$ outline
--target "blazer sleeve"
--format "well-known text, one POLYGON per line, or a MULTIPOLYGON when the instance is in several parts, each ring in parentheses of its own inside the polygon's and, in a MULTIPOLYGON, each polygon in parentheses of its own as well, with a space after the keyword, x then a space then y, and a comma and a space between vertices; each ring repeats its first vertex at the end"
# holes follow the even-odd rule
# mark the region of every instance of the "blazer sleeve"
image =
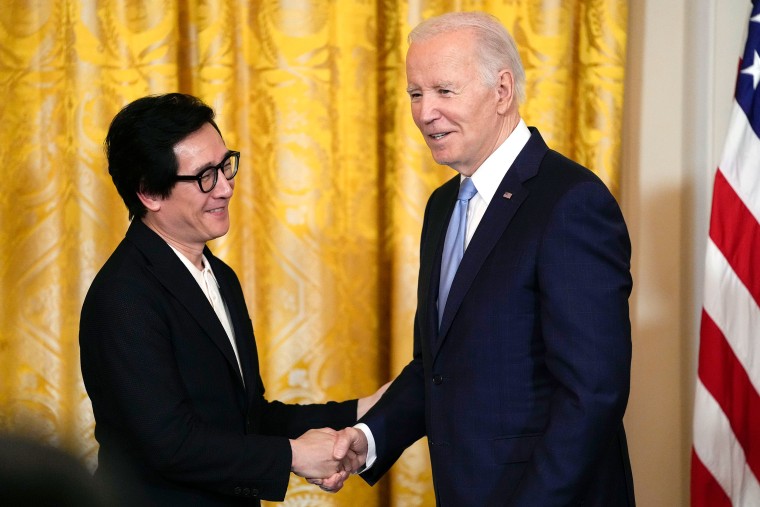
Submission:
POLYGON ((405 449, 425 435, 425 415, 424 372, 421 357, 416 353, 413 360, 406 366, 377 403, 360 421, 369 427, 375 441, 377 458, 371 468, 361 473, 361 477, 370 485, 374 485, 391 467, 398 459, 405 449))
POLYGON ((246 381, 257 385, 248 387, 247 391, 256 393, 255 407, 253 416, 257 421, 257 432, 266 435, 280 436, 294 439, 313 428, 329 427, 338 430, 355 423, 357 412, 357 399, 340 402, 331 402, 315 404, 301 404, 283 403, 276 400, 268 401, 265 397, 265 388, 260 374, 258 354, 252 322, 246 306, 243 292, 237 277, 232 269, 209 252, 205 253, 211 261, 214 270, 218 275, 223 293, 231 312, 241 325, 235 332, 243 369, 250 372, 251 378, 246 381))
MULTIPOLYGON (((189 398, 177 365, 176 341, 192 332, 192 316, 178 313, 167 300, 165 292, 146 276, 127 277, 122 275, 93 284, 83 306, 80 324, 80 340, 83 375, 97 419, 96 434, 100 442, 107 442, 113 460, 113 448, 135 457, 164 479, 230 495, 238 488, 256 489, 259 499, 280 501, 284 498, 290 474, 291 450, 288 438, 300 430, 298 423, 268 435, 261 432, 246 433, 242 396, 231 390, 229 381, 215 376, 207 377, 207 382, 214 384, 215 399, 201 400, 189 398), (217 420, 212 423, 197 416, 194 406, 200 402, 221 407, 217 420), (228 403, 219 402, 224 397, 230 399, 228 403)), ((271 415, 281 422, 296 419, 301 411, 296 407, 285 409, 273 409, 271 415)), ((307 408, 302 421, 314 422, 331 409, 307 408)), ((200 363, 199 374, 208 374, 214 358, 196 357, 200 363)), ((356 406, 354 402, 341 405, 341 412, 333 420, 341 420, 356 406)))
POLYGON ((355 423, 357 412, 357 400, 350 400, 342 402, 330 402, 315 404, 294 404, 284 403, 276 400, 270 401, 264 400, 265 408, 262 418, 261 434, 282 436, 293 439, 297 438, 310 429, 329 427, 336 430, 342 429, 355 423))
POLYGON ((630 241, 620 209, 611 194, 600 181, 587 181, 574 186, 558 202, 551 216, 538 253, 538 282, 540 302, 540 322, 546 349, 547 369, 559 385, 551 402, 547 427, 510 502, 509 506, 568 505, 579 500, 592 477, 597 462, 614 440, 621 426, 630 388, 631 343, 628 301, 632 285, 630 273, 630 241))
POLYGON ((377 458, 372 467, 361 474, 364 480, 373 485, 383 476, 398 459, 405 449, 421 438, 426 435, 426 409, 423 354, 423 338, 421 318, 424 295, 428 288, 428 284, 422 274, 428 271, 426 264, 430 258, 425 249, 429 249, 434 242, 430 241, 431 217, 435 215, 433 203, 441 189, 437 189, 428 201, 425 210, 420 245, 420 278, 418 282, 418 305, 414 320, 413 357, 377 403, 364 417, 360 422, 366 423, 372 433, 376 444, 377 458))

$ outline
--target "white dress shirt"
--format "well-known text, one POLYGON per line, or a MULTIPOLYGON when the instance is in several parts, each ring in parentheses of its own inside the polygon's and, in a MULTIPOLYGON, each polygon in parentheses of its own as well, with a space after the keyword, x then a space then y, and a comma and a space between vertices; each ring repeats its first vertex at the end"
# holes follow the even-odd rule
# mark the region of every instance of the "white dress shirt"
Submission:
MULTIPOLYGON (((471 179, 478 193, 470 200, 467 211, 467 223, 465 239, 465 249, 466 249, 486 210, 504 177, 518 155, 527 143, 530 137, 530 131, 522 119, 506 140, 494 151, 472 175, 471 179)), ((463 179, 464 175, 459 177, 463 179)))
POLYGON ((235 355, 241 375, 243 380, 241 364, 229 313, 227 306, 220 294, 218 281, 217 281, 208 261, 205 256, 202 256, 203 270, 199 270, 194 264, 177 249, 169 245, 186 267, 199 285, 215 312, 227 335, 235 355))
MULTIPOLYGON (((467 248, 495 193, 507 172, 530 138, 530 131, 524 121, 520 119, 519 123, 505 141, 476 169, 471 178, 478 193, 469 202, 467 212, 467 222, 465 238, 465 249, 467 248)), ((377 457, 375 441, 371 431, 365 423, 359 423, 354 426, 364 433, 368 442, 368 452, 365 466, 361 471, 369 469, 374 463, 377 457)), ((465 177, 460 175, 460 181, 465 177)))

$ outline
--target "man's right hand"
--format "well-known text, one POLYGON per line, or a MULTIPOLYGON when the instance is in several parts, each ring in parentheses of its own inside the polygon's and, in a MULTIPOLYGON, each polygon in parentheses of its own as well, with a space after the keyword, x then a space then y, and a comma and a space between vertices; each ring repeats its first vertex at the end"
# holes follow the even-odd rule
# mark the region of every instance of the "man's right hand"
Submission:
POLYGON ((298 438, 290 441, 292 453, 291 471, 297 475, 307 478, 317 478, 332 477, 335 482, 346 479, 350 473, 362 466, 355 454, 351 451, 344 452, 340 459, 334 458, 334 450, 338 432, 330 428, 309 430, 298 438))
POLYGON ((337 434, 333 451, 333 458, 337 460, 342 461, 354 454, 359 463, 357 467, 352 470, 353 473, 366 463, 368 448, 368 441, 363 431, 353 427, 346 427, 337 434))
MULTIPOLYGON (((350 466, 350 473, 354 473, 365 465, 368 451, 368 442, 366 436, 362 431, 352 427, 347 427, 337 433, 334 441, 333 458, 337 461, 343 463, 343 467, 350 466)), ((322 476, 322 478, 310 478, 307 482, 317 485, 325 491, 335 492, 341 489, 345 481, 348 477, 348 474, 336 473, 330 476, 322 476)))

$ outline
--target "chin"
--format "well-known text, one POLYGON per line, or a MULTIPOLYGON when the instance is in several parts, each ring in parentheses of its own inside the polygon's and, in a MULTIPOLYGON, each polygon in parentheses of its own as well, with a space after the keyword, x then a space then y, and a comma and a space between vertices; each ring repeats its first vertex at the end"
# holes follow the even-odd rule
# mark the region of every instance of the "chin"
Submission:
POLYGON ((440 165, 448 165, 452 162, 452 158, 448 153, 440 152, 442 151, 437 152, 431 150, 431 154, 436 163, 440 165))
POLYGON ((221 237, 227 234, 229 230, 229 226, 227 227, 226 227, 222 230, 220 230, 218 236, 217 234, 217 238, 220 237, 221 237))
POLYGON ((209 235, 212 236, 211 240, 220 238, 221 237, 225 235, 226 235, 229 230, 229 223, 225 225, 227 226, 221 226, 215 227, 209 230, 209 235))

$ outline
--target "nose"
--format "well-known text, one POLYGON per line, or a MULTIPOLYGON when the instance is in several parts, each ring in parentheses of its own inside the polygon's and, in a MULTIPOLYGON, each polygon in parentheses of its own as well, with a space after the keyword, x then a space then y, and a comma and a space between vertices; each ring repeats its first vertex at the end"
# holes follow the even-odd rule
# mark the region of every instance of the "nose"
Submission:
POLYGON ((217 175, 217 182, 212 191, 214 197, 223 198, 230 198, 233 193, 235 178, 231 180, 226 179, 223 172, 220 169, 217 175))
POLYGON ((428 124, 440 118, 440 112, 438 108, 436 97, 431 95, 423 95, 416 104, 418 111, 417 115, 420 123, 428 124))

